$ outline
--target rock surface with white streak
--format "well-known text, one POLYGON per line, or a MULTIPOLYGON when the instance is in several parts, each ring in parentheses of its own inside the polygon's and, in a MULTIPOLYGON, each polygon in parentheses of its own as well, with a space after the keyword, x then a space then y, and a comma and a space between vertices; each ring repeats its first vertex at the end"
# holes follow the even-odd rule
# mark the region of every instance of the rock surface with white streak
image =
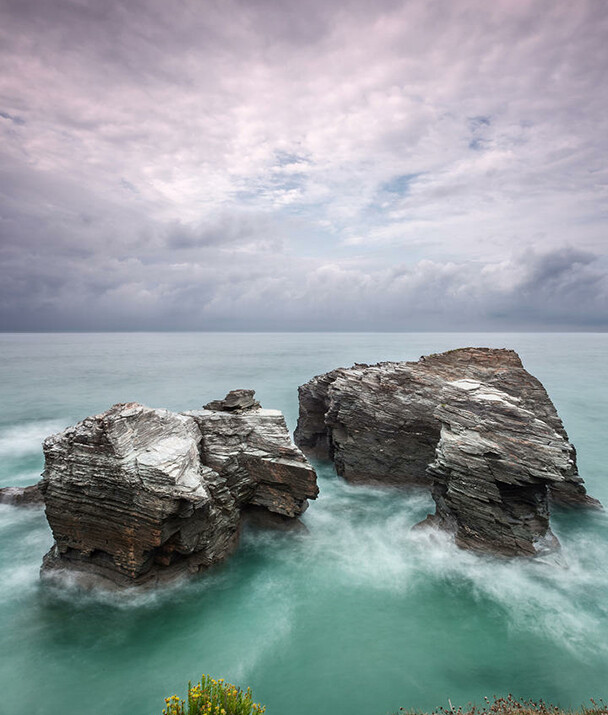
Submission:
POLYGON ((299 388, 300 412, 295 442, 306 451, 334 460, 338 473, 351 481, 374 481, 389 484, 417 484, 431 487, 437 512, 426 520, 454 532, 457 543, 466 548, 508 555, 535 555, 558 547, 549 525, 549 493, 554 501, 571 506, 599 506, 597 501, 588 496, 576 466, 576 454, 555 408, 541 383, 524 369, 519 356, 509 349, 466 348, 421 358, 418 362, 391 362, 340 368, 316 377, 299 388))
POLYGON ((199 571, 223 559, 237 544, 242 510, 252 505, 289 518, 298 517, 318 492, 315 472, 291 441, 282 413, 249 404, 247 411, 227 412, 207 409, 181 414, 131 403, 115 405, 102 414, 87 419, 44 441, 45 467, 40 487, 55 543, 43 561, 43 576, 67 570, 80 583, 118 586, 160 582, 184 573, 199 571))

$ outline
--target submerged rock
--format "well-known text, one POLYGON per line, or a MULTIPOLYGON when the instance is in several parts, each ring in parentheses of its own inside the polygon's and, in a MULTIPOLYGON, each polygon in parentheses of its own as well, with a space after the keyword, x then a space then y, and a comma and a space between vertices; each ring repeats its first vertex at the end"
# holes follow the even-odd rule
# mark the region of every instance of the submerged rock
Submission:
POLYGON ((281 412, 256 408, 240 414, 205 409, 182 414, 131 403, 115 405, 104 413, 85 420, 44 441, 45 465, 41 486, 48 518, 56 543, 43 560, 43 575, 66 569, 84 584, 126 585, 159 582, 187 572, 195 572, 222 560, 237 544, 242 509, 250 504, 292 519, 306 510, 307 499, 317 497, 316 474, 299 449, 292 444, 281 412))
POLYGON ((0 503, 9 504, 22 507, 42 506, 43 502, 43 496, 37 483, 26 487, 8 487, 0 488, 0 503))
POLYGON ((462 547, 510 555, 534 555, 556 547, 557 540, 550 530, 548 495, 561 504, 595 506, 600 503, 588 496, 576 465, 576 454, 554 406, 541 383, 524 369, 519 356, 512 350, 480 348, 467 348, 421 358, 418 362, 390 362, 339 369, 316 377, 299 388, 300 414, 294 440, 303 449, 334 461, 339 474, 352 481, 374 481, 390 484, 422 484, 431 488, 437 512, 426 521, 451 530, 462 547))

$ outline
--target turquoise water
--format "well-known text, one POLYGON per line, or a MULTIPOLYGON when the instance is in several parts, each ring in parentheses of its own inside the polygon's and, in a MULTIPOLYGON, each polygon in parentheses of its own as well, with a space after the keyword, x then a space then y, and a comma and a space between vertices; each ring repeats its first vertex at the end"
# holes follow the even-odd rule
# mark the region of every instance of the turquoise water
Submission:
MULTIPOLYGON (((603 513, 556 513, 552 521, 564 548, 561 565, 498 561, 457 551, 450 543, 409 529, 432 509, 428 494, 347 485, 326 465, 319 465, 320 497, 305 514, 306 533, 246 532, 236 556, 197 580, 153 593, 108 596, 49 590, 38 583, 38 567, 52 541, 42 513, 1 506, 0 511, 0 714, 59 715, 160 715, 164 696, 179 691, 205 671, 252 687, 256 698, 267 704, 269 715, 383 715, 405 708, 425 708, 476 701, 494 693, 549 699, 565 707, 608 695, 608 517, 603 513)), ((292 429, 297 416, 297 386, 314 375, 340 365, 389 359, 416 359, 422 354, 469 344, 517 348, 527 368, 545 383, 579 452, 580 469, 591 493, 608 505, 606 454, 608 386, 608 335, 602 334, 0 334, 0 486, 35 483, 42 466, 40 443, 45 436, 115 403, 133 400, 177 410, 193 409, 235 387, 254 387, 264 406, 282 409, 292 429)))

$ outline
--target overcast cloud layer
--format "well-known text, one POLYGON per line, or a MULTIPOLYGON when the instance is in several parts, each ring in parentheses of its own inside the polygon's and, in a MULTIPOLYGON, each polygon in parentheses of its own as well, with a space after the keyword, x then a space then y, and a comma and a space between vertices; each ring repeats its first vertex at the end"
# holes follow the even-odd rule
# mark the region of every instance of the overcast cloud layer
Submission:
POLYGON ((175 0, 0 0, 0 330, 118 329, 430 329, 608 329, 608 4, 603 0, 389 0, 350 2, 319 0, 175 0))

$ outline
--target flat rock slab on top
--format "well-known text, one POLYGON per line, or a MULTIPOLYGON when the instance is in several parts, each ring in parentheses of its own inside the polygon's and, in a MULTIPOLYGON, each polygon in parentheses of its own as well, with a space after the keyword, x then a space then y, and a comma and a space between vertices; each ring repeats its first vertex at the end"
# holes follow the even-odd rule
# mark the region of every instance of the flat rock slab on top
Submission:
POLYGON ((577 506, 595 506, 600 503, 588 496, 576 465, 576 453, 568 438, 562 423, 542 384, 525 370, 515 351, 483 348, 466 348, 421 358, 418 362, 390 362, 341 368, 316 377, 299 388, 300 412, 295 437, 297 445, 321 457, 332 458, 339 474, 352 481, 373 481, 390 484, 419 484, 431 487, 436 506, 433 522, 454 532, 458 543, 463 547, 508 555, 532 555, 556 548, 557 542, 549 527, 548 489, 556 502, 577 506))
POLYGON ((246 389, 237 389, 229 392, 223 400, 214 400, 203 407, 209 410, 231 412, 235 411, 254 410, 260 407, 260 403, 254 399, 255 391, 246 389))
POLYGON ((290 438, 281 412, 253 407, 241 413, 205 409, 182 414, 130 403, 115 405, 106 412, 88 419, 44 441, 45 468, 40 485, 55 543, 43 563, 44 575, 67 569, 82 584, 127 585, 153 583, 207 567, 223 559, 237 544, 242 509, 252 505, 285 518, 297 517, 306 509, 308 499, 317 497, 316 474, 290 438))

